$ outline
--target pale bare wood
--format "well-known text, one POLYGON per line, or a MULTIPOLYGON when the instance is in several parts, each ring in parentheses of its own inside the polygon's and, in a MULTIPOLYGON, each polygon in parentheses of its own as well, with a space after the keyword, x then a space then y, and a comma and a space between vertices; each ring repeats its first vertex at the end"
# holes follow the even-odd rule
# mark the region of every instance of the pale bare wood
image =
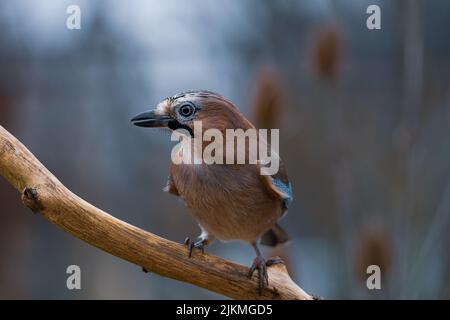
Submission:
POLYGON ((23 203, 35 212, 39 212, 50 221, 76 237, 113 255, 142 267, 151 272, 167 277, 195 285, 235 299, 296 299, 309 300, 313 298, 292 281, 284 265, 276 265, 269 267, 269 287, 264 290, 261 296, 258 292, 257 275, 250 279, 246 276, 248 271, 247 267, 206 253, 194 252, 192 258, 188 258, 186 246, 165 239, 115 218, 85 201, 66 188, 47 168, 43 166, 27 148, 0 125, 0 174, 22 194, 23 203))

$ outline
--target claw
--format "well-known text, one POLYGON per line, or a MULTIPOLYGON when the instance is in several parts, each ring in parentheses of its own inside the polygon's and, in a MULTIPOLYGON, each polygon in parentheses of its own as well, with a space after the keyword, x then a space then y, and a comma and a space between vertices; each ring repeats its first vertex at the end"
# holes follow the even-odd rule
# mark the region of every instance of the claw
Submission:
POLYGON ((285 262, 280 258, 273 258, 275 259, 270 259, 266 261, 266 265, 267 267, 277 264, 281 264, 285 265, 285 262))
POLYGON ((262 294, 262 290, 263 290, 265 286, 268 286, 268 276, 266 264, 265 260, 260 256, 257 256, 254 260, 250 269, 248 273, 248 278, 252 278, 253 273, 257 270, 258 270, 259 281, 259 285, 258 290, 260 295, 262 294))
POLYGON ((204 248, 207 241, 207 239, 204 239, 200 238, 196 241, 195 242, 191 242, 189 237, 187 237, 184 242, 185 246, 186 244, 188 248, 188 257, 191 258, 193 249, 195 248, 200 249, 203 254, 204 254, 204 248))
POLYGON ((259 283, 258 291, 261 296, 263 289, 269 285, 267 267, 271 266, 275 264, 283 263, 285 262, 281 259, 270 259, 266 261, 261 257, 263 256, 257 256, 254 260, 249 270, 248 275, 249 278, 252 278, 253 274, 257 269, 258 271, 259 283))

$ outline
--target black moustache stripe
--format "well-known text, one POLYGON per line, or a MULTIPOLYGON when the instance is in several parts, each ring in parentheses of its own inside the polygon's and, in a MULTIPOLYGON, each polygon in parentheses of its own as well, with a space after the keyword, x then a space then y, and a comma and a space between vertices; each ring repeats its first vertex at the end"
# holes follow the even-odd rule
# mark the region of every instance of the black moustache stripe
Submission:
POLYGON ((176 120, 171 120, 170 122, 169 120, 168 127, 172 130, 183 129, 187 130, 192 138, 194 137, 194 133, 192 129, 190 127, 183 124, 182 124, 176 120))

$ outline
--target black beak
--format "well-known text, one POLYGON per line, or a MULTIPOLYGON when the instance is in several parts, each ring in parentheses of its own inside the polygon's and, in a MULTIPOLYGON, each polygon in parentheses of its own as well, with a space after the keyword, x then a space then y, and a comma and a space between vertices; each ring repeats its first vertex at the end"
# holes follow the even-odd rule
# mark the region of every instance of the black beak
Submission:
POLYGON ((131 119, 131 121, 134 125, 142 127, 167 127, 172 119, 171 117, 167 116, 156 115, 153 111, 147 111, 149 112, 144 112, 138 115, 131 119))

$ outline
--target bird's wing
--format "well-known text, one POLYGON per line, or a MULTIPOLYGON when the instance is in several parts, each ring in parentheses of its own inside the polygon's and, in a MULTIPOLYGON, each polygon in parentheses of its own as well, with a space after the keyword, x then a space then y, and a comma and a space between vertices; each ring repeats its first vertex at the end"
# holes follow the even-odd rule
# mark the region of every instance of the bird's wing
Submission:
POLYGON ((273 175, 261 175, 261 178, 264 185, 271 194, 282 201, 282 205, 284 210, 283 212, 288 209, 289 206, 293 199, 292 186, 288 178, 286 170, 283 164, 280 159, 279 165, 279 169, 277 173, 273 175))
POLYGON ((169 174, 167 178, 166 185, 163 189, 164 192, 167 192, 174 195, 179 196, 179 193, 176 187, 172 178, 171 174, 169 174))

